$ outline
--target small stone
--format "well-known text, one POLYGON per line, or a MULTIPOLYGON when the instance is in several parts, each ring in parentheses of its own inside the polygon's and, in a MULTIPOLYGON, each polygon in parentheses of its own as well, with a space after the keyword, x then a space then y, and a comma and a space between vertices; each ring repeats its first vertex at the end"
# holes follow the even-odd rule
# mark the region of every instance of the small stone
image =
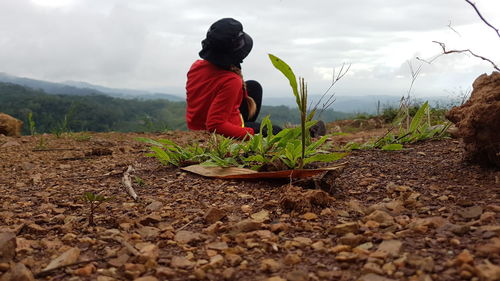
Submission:
POLYGON ((480 217, 483 212, 483 207, 479 206, 474 206, 463 209, 459 213, 463 218, 468 219, 474 219, 480 217))
POLYGON ((5 272, 10 269, 10 264, 8 263, 0 263, 0 272, 5 272))
POLYGON ((14 233, 8 232, 2 232, 4 233, 0 233, 0 263, 7 263, 9 262, 15 257, 17 244, 16 243, 16 236, 14 233))
POLYGON ((33 281, 35 280, 33 275, 31 271, 22 263, 18 263, 14 265, 13 265, 8 272, 2 275, 0 279, 2 281, 33 281))
POLYGON ((475 267, 477 271, 478 276, 480 277, 482 281, 495 281, 500 280, 500 266, 493 264, 487 260, 486 260, 481 264, 475 267))
POLYGON ((235 224, 231 227, 231 232, 232 234, 236 234, 244 232, 248 232, 260 229, 262 228, 262 223, 248 219, 244 220, 243 220, 235 224))
POLYGON ((368 262, 363 266, 362 271, 368 273, 372 273, 382 275, 384 275, 384 271, 382 269, 378 264, 370 262, 368 262))
POLYGON ((266 281, 287 281, 287 280, 282 278, 278 276, 272 276, 274 277, 267 278, 266 281))
POLYGON ((139 228, 137 231, 141 237, 145 240, 154 240, 158 237, 160 233, 160 229, 159 229, 155 227, 147 226, 146 226, 139 228))
POLYGON ((94 264, 90 263, 83 267, 77 269, 73 271, 73 274, 81 276, 89 276, 95 272, 96 270, 96 268, 94 264))
POLYGON ((157 201, 155 201, 151 202, 148 206, 147 204, 146 209, 148 211, 158 211, 162 209, 163 208, 163 204, 161 202, 157 201))
POLYGON ((169 279, 175 276, 176 274, 176 272, 172 269, 168 267, 160 266, 155 268, 155 274, 158 278, 163 279, 169 279))
POLYGON ((314 213, 310 212, 305 213, 303 216, 302 214, 302 218, 306 219, 307 220, 315 220, 319 217, 314 213))
POLYGON ((252 207, 249 205, 242 205, 241 207, 241 211, 247 214, 252 212, 252 207))
POLYGON ((356 235, 352 233, 348 233, 346 234, 340 238, 339 237, 339 241, 341 244, 353 246, 353 247, 359 245, 364 240, 364 236, 362 235, 356 235))
POLYGON ((228 246, 226 242, 212 242, 207 245, 207 248, 215 250, 224 250, 228 249, 228 246))
POLYGON ((496 220, 496 213, 492 212, 484 212, 480 217, 480 219, 479 219, 481 223, 494 223, 496 220))
POLYGON ((225 257, 228 262, 231 266, 236 266, 240 264, 242 260, 241 256, 240 256, 236 254, 229 253, 225 255, 225 257))
POLYGON ((222 219, 226 216, 226 212, 224 210, 212 207, 213 208, 208 209, 208 210, 204 216, 204 219, 206 223, 212 224, 222 219))
POLYGON ((195 263, 191 261, 190 262, 187 258, 178 256, 174 256, 171 261, 170 265, 175 268, 183 268, 188 269, 194 267, 195 263))
POLYGON ((287 254, 284 259, 284 264, 289 265, 293 265, 297 264, 301 262, 301 258, 297 254, 289 253, 291 254, 287 254))
POLYGON ((269 211, 265 210, 262 210, 258 212, 251 215, 251 218, 257 222, 261 222, 261 223, 269 220, 269 211))
POLYGON ((8 141, 1 145, 2 148, 4 148, 18 146, 22 145, 18 142, 14 141, 8 141))
POLYGON ((455 264, 459 265, 466 264, 471 264, 474 260, 474 256, 466 249, 465 248, 455 259, 455 264))
POLYGON ((490 255, 491 254, 500 254, 500 238, 496 237, 492 237, 487 244, 483 244, 476 247, 477 251, 481 252, 482 253, 490 255))
POLYGON ((126 275, 131 279, 136 278, 143 274, 145 271, 146 273, 146 269, 145 265, 141 264, 128 263, 123 266, 123 270, 124 269, 126 275))
POLYGON ((396 281, 393 279, 387 278, 383 276, 381 276, 377 274, 372 273, 368 273, 360 277, 357 281, 396 281))
POLYGON ((80 249, 78 248, 71 248, 49 263, 43 270, 45 271, 50 270, 54 268, 71 264, 77 261, 79 257, 80 253, 80 249))
POLYGON ((160 251, 157 245, 151 243, 147 243, 147 244, 140 248, 138 260, 140 261, 138 262, 146 263, 147 261, 151 261, 156 262, 159 256, 160 251))
POLYGON ((198 280, 202 280, 206 279, 206 273, 202 268, 198 268, 194 270, 194 275, 198 280))
POLYGON ((270 231, 274 233, 283 232, 284 232, 288 231, 289 227, 289 224, 285 223, 277 223, 275 224, 271 224, 270 227, 270 231))
POLYGON ((349 223, 345 223, 337 225, 336 225, 329 230, 331 233, 339 235, 344 235, 348 233, 356 233, 359 229, 359 224, 356 222, 347 222, 349 223))
POLYGON ((96 280, 99 281, 115 281, 118 280, 112 277, 102 275, 98 275, 96 280))
POLYGON ((151 214, 141 218, 139 221, 140 224, 144 226, 149 226, 157 224, 162 221, 162 219, 160 215, 155 214, 151 214))
POLYGON ((224 257, 221 255, 217 255, 210 258, 210 260, 209 265, 215 268, 222 266, 224 263, 224 257))
POLYGON ((379 251, 386 252, 390 257, 394 257, 398 256, 401 250, 402 244, 402 242, 398 240, 384 240, 379 246, 377 250, 379 251))
POLYGON ((289 281, 308 281, 309 279, 308 273, 300 270, 295 270, 286 274, 286 279, 289 281))
POLYGON ((130 256, 126 254, 122 254, 117 257, 109 260, 108 263, 110 265, 118 268, 119 267, 120 267, 127 263, 130 256))
POLYGON ((202 240, 202 235, 199 233, 195 233, 190 231, 182 230, 177 232, 174 238, 175 241, 182 244, 190 244, 190 243, 202 240))
POLYGON ((318 241, 314 243, 310 246, 314 249, 318 251, 322 251, 325 250, 325 243, 322 241, 318 241))
POLYGON ((152 276, 145 276, 141 277, 134 279, 134 281, 158 281, 158 279, 156 277, 152 276))
POLYGON ((299 242, 301 246, 308 246, 312 244, 312 240, 310 238, 304 237, 297 237, 293 238, 294 241, 299 242))
POLYGON ((334 253, 346 252, 351 250, 351 246, 345 245, 339 245, 332 247, 329 251, 329 252, 334 253))
POLYGON ((263 259, 260 266, 260 269, 265 272, 276 272, 280 270, 281 268, 281 264, 275 260, 270 258, 266 258, 268 259, 263 259))
POLYGON ((358 254, 350 252, 340 252, 335 258, 335 260, 343 262, 350 262, 354 261, 358 259, 358 254))
POLYGON ((324 208, 320 213, 321 216, 328 216, 333 214, 333 212, 331 208, 324 208))
POLYGON ((233 268, 226 268, 222 273, 223 278, 226 280, 233 280, 235 275, 237 271, 233 268))
POLYGON ((383 226, 389 226, 393 224, 394 224, 394 219, 391 215, 384 211, 380 210, 375 210, 367 216, 365 217, 367 221, 370 220, 375 221, 379 223, 383 226))

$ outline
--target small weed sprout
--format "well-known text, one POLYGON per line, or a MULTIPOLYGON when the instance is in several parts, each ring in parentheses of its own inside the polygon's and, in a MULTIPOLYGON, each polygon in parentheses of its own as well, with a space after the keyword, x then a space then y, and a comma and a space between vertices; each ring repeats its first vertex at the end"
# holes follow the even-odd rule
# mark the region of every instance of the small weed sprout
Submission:
POLYGON ((31 136, 34 136, 36 133, 36 125, 34 120, 33 119, 33 114, 30 110, 30 112, 28 112, 28 120, 29 128, 31 136))
POLYGON ((95 211, 99 206, 101 204, 104 202, 109 200, 110 199, 103 196, 104 195, 95 194, 91 192, 84 192, 83 196, 82 197, 83 201, 89 206, 88 221, 88 225, 91 226, 95 226, 94 217, 95 211))
POLYGON ((142 187, 145 186, 145 181, 141 178, 137 176, 134 177, 134 181, 138 186, 142 187))

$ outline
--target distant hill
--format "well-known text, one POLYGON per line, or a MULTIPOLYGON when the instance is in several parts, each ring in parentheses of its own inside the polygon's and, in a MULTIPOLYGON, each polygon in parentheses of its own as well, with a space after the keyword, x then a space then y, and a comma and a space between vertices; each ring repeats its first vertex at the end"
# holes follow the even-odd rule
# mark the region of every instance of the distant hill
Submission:
POLYGON ((0 82, 15 84, 37 90, 42 90, 49 94, 77 95, 80 96, 98 94, 127 99, 138 99, 145 100, 162 99, 172 101, 182 101, 185 99, 179 96, 163 93, 156 93, 147 91, 126 89, 118 89, 105 87, 91 84, 85 82, 69 81, 61 83, 51 82, 46 81, 14 76, 0 72, 0 82))
MULTIPOLYGON (((390 107, 398 107, 402 96, 378 95, 367 95, 365 96, 335 96, 335 102, 329 107, 335 111, 339 111, 347 113, 361 113, 376 114, 377 110, 378 102, 380 102, 380 110, 390 107)), ((440 96, 435 97, 426 97, 418 98, 415 102, 420 102, 429 101, 430 105, 434 107, 447 107, 457 102, 448 97, 440 96)), ((291 107, 296 107, 295 100, 292 98, 282 98, 264 97, 263 103, 267 105, 274 106, 284 105, 291 107)), ((309 99, 313 105, 321 96, 310 96, 309 99)))
POLYGON ((141 90, 129 89, 122 89, 110 88, 102 86, 91 84, 86 82, 72 81, 65 81, 64 84, 80 88, 94 89, 111 96, 123 98, 135 98, 143 100, 162 99, 173 101, 184 101, 186 98, 175 95, 163 93, 159 93, 141 90))
MULTIPOLYGON (((164 99, 149 100, 117 98, 102 94, 87 94, 77 95, 49 94, 44 91, 34 89, 16 84, 0 82, 0 111, 16 117, 24 122, 24 135, 29 133, 29 125, 28 116, 31 112, 38 133, 55 133, 63 131, 95 131, 99 132, 114 131, 130 132, 135 131, 162 131, 168 129, 186 130, 185 113, 186 101, 171 101, 164 99)), ((300 123, 298 109, 284 106, 263 106, 259 115, 260 119, 269 114, 274 125, 295 124, 300 123)), ((349 117, 348 114, 327 110, 321 115, 321 119, 328 122, 349 117)))

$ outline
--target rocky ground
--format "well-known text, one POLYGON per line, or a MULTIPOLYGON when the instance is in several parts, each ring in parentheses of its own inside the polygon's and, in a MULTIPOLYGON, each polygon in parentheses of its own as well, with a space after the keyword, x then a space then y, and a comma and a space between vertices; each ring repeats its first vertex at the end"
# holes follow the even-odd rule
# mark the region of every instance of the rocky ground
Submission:
MULTIPOLYGON (((463 163, 460 142, 453 140, 431 141, 407 146, 404 151, 389 152, 375 151, 354 151, 343 161, 349 164, 338 177, 325 183, 330 195, 318 190, 306 190, 307 183, 282 181, 229 181, 205 178, 160 165, 155 159, 144 157, 147 146, 134 140, 138 135, 182 141, 204 138, 203 134, 173 132, 165 135, 123 134, 116 133, 94 134, 68 134, 58 138, 52 135, 15 138, 0 137, 0 270, 1 280, 218 280, 352 280, 375 281, 404 280, 500 280, 500 172, 463 163), (108 200, 99 205, 94 214, 95 226, 88 226, 89 206, 82 198, 84 191, 104 195, 108 200), (132 180, 140 201, 136 202, 123 189, 122 177, 129 165, 133 165, 132 180), (291 203, 303 200, 300 209, 291 203)), ((349 141, 346 135, 332 138, 332 143, 349 141)), ((370 134, 356 133, 350 139, 364 139, 370 134)))

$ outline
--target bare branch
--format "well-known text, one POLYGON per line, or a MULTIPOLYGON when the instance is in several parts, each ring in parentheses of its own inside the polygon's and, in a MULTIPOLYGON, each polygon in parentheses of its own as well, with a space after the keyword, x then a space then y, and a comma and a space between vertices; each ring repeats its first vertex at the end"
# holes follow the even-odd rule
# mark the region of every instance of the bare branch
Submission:
POLYGON ((499 37, 500 37, 500 33, 499 29, 495 27, 486 20, 482 15, 474 3, 469 0, 464 0, 468 3, 473 7, 476 12, 483 22, 494 30, 498 36, 499 37))
POLYGON ((448 25, 447 26, 454 32, 459 36, 461 37, 461 35, 458 31, 453 28, 451 24, 451 20, 450 20, 448 25))
POLYGON ((347 65, 343 63, 337 75, 336 76, 335 69, 334 67, 332 77, 332 82, 328 88, 322 95, 319 100, 318 100, 314 106, 310 106, 309 108, 312 108, 312 111, 316 111, 321 103, 322 105, 321 111, 319 112, 318 116, 321 116, 322 113, 332 105, 335 100, 334 97, 334 93, 329 96, 325 102, 322 102, 326 96, 337 82, 343 78, 347 73, 350 70, 351 64, 347 65))
POLYGON ((479 58, 488 62, 498 71, 500 71, 500 69, 494 62, 487 58, 476 54, 469 49, 459 50, 446 50, 446 47, 444 43, 436 41, 433 41, 433 42, 438 44, 441 46, 443 54, 460 53, 468 53, 475 57, 479 58))

